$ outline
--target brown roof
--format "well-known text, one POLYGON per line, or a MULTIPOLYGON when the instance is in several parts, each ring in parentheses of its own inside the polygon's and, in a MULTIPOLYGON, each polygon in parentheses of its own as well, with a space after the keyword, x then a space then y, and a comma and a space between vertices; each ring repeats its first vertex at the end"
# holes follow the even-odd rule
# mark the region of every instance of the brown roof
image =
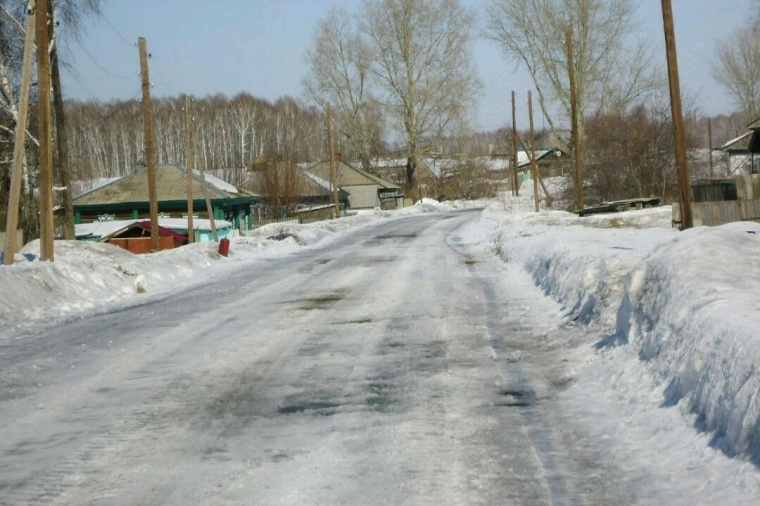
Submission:
MULTIPOLYGON (((336 161, 335 163, 338 174, 337 175, 338 179, 337 184, 338 187, 350 186, 375 185, 380 188, 387 189, 399 189, 399 186, 362 170, 351 166, 342 161, 336 161)), ((330 167, 328 161, 322 161, 310 167, 308 171, 326 181, 330 181, 330 167)))
MULTIPOLYGON (((74 205, 94 205, 149 201, 147 169, 143 167, 137 172, 85 193, 74 199, 74 205)), ((179 165, 163 165, 156 168, 156 188, 158 201, 174 201, 187 199, 187 177, 186 169, 179 165)), ((207 179, 206 186, 210 199, 219 199, 243 197, 252 195, 242 190, 233 193, 224 189, 232 189, 229 185, 215 185, 207 179)), ((200 199, 204 198, 203 184, 198 173, 194 171, 192 188, 194 199, 200 199)))

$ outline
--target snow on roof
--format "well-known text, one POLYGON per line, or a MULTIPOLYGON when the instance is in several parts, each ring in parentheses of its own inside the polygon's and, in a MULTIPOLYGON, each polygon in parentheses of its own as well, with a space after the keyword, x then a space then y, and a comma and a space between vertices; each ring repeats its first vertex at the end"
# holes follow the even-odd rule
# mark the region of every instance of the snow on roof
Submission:
POLYGON ((721 149, 726 149, 732 145, 752 135, 753 131, 749 131, 735 138, 728 141, 721 146, 721 149))
MULTIPOLYGON (((76 224, 75 229, 76 237, 80 238, 89 237, 103 237, 109 235, 140 221, 144 221, 143 218, 138 220, 117 220, 87 223, 85 224, 76 224)), ((187 218, 159 218, 159 226, 170 229, 187 229, 187 218)), ((193 229, 206 231, 211 230, 210 220, 205 219, 193 218, 193 229)), ((215 220, 216 229, 227 228, 233 226, 230 222, 223 220, 215 220)))
POLYGON ((328 181, 308 171, 304 171, 303 174, 308 178, 320 186, 328 190, 332 190, 332 184, 328 181))
POLYGON ((207 184, 210 184, 223 191, 232 194, 238 194, 239 190, 233 185, 219 178, 208 173, 204 173, 205 180, 207 184))
POLYGON ((117 177, 101 178, 96 178, 85 180, 72 181, 71 185, 72 187, 72 195, 74 199, 84 193, 95 190, 121 179, 121 175, 117 177))

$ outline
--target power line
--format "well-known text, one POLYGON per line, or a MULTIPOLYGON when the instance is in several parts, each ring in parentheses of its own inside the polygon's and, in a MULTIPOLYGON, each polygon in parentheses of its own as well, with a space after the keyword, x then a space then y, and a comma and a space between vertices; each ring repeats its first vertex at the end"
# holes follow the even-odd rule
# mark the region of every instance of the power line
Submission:
POLYGON ((111 72, 105 68, 99 63, 95 59, 92 55, 87 49, 85 45, 82 44, 81 47, 84 52, 93 64, 105 73, 117 79, 125 79, 129 78, 134 77, 134 74, 132 73, 125 75, 118 75, 111 72))
POLYGON ((129 46, 133 48, 134 44, 128 41, 126 37, 125 38, 117 28, 113 25, 109 19, 105 14, 101 13, 102 18, 103 18, 117 36, 129 46))

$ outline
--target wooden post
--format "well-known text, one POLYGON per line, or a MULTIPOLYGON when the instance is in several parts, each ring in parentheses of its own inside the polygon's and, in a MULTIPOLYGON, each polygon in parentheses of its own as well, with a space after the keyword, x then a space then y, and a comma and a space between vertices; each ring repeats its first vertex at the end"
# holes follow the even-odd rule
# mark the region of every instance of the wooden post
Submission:
MULTIPOLYGON (((537 176, 540 185, 544 192, 547 201, 547 205, 551 205, 550 203, 552 200, 549 192, 544 182, 540 172, 536 171, 535 175, 537 176)), ((526 146, 518 132, 516 136, 518 142, 525 152, 528 153, 531 151, 526 146)))
POLYGON ((708 137, 709 159, 709 173, 711 180, 714 176, 714 171, 713 148, 713 141, 711 123, 711 119, 709 116, 707 121, 708 127, 708 137))
POLYGON ((194 243, 194 229, 193 216, 194 212, 193 193, 193 180, 194 158, 194 128, 191 107, 190 97, 186 95, 184 100, 185 116, 186 142, 187 198, 187 211, 188 215, 187 219, 188 243, 194 243))
POLYGON ((519 196, 518 164, 517 141, 516 112, 515 93, 513 90, 511 93, 512 117, 512 158, 512 174, 514 191, 513 192, 514 196, 519 196))
POLYGON ((202 164, 199 168, 199 173, 201 181, 203 188, 204 196, 206 204, 207 212, 210 222, 214 242, 219 242, 218 234, 217 229, 215 223, 215 218, 212 205, 208 194, 208 190, 205 178, 205 174, 202 164))
POLYGON ((672 7, 670 0, 662 0, 662 9, 666 46, 672 116, 676 163, 678 171, 681 218, 681 231, 693 227, 693 221, 691 207, 690 180, 686 157, 684 128, 680 92, 680 87, 672 7))
POLYGON ((332 114, 331 105, 327 103, 327 130, 329 154, 330 180, 332 188, 335 211, 335 218, 340 217, 340 210, 338 190, 337 173, 335 161, 335 156, 333 132, 332 121, 332 114))
POLYGON ((155 252, 159 250, 158 211, 156 181, 155 152, 149 75, 148 70, 148 59, 146 47, 146 42, 144 37, 140 37, 138 41, 140 61, 143 108, 145 152, 147 170, 148 186, 150 203, 149 204, 151 228, 151 252, 155 252))
POLYGON ((532 99, 532 93, 529 89, 528 94, 528 100, 530 132, 530 158, 534 187, 535 212, 539 212, 540 208, 539 199, 540 198, 538 186, 538 173, 535 156, 535 138, 533 114, 532 99))
POLYGON ((573 31, 572 26, 568 26, 566 33, 566 39, 568 55, 568 68, 571 103, 572 133, 575 168, 575 180, 577 199, 577 206, 578 210, 584 209, 583 183, 582 166, 583 160, 582 145, 580 123, 580 111, 578 111, 577 92, 575 77, 574 50, 573 41, 573 31))
POLYGON ((40 143, 39 160, 40 180, 39 184, 40 202, 40 260, 45 261, 54 261, 54 244, 53 202, 52 189, 53 183, 51 118, 49 38, 47 25, 49 9, 48 0, 37 0, 35 21, 37 41, 38 75, 39 138, 40 143))
POLYGON ((57 172, 60 185, 62 189, 62 203, 64 216, 62 228, 62 235, 65 240, 75 240, 75 218, 73 208, 73 199, 71 183, 71 173, 69 160, 68 135, 65 119, 63 94, 60 76, 60 69, 58 53, 58 43, 55 39, 55 32, 56 20, 53 11, 48 28, 49 36, 52 46, 50 53, 51 65, 51 76, 53 92, 53 101, 54 123, 56 135, 57 172))
POLYGON ((33 8, 27 22, 20 91, 18 116, 15 131, 13 160, 7 217, 4 265, 12 265, 17 246, 16 239, 18 224, 20 197, 22 182, 22 174, 26 133, 28 106, 29 92, 31 77, 32 58, 34 50, 35 20, 35 11, 33 8))

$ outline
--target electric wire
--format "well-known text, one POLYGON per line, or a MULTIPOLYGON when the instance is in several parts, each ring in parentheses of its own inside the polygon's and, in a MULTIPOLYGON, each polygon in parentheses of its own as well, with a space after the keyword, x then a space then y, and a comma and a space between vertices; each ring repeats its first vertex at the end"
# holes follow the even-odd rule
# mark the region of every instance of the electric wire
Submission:
POLYGON ((80 46, 85 54, 91 62, 103 72, 112 77, 119 79, 126 79, 134 77, 134 72, 126 75, 118 75, 111 72, 105 68, 99 63, 95 59, 90 52, 89 52, 84 44, 80 45, 80 46))

